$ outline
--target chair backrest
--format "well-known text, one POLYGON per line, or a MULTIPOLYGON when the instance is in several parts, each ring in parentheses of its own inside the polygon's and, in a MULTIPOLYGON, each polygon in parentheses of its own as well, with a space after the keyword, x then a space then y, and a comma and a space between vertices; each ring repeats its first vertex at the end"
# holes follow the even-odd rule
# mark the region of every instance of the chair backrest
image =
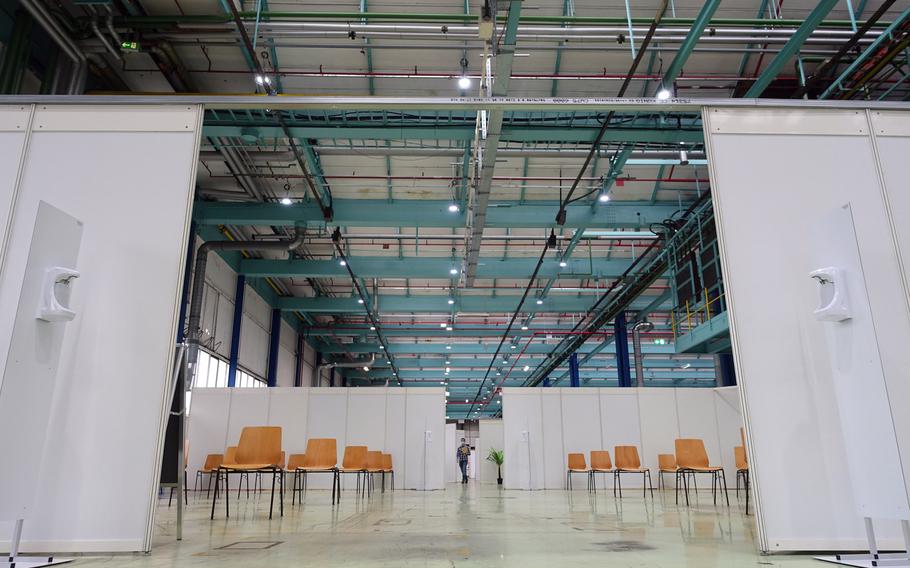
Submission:
POLYGON ((614 446, 614 454, 617 468, 624 469, 637 469, 641 467, 640 458, 636 446, 614 446))
POLYGON ((336 439, 332 438, 315 438, 308 440, 306 454, 306 466, 319 469, 333 469, 337 464, 337 448, 336 439))
POLYGON ((667 471, 671 471, 676 469, 677 465, 676 458, 674 454, 658 454, 658 463, 659 469, 667 471))
POLYGON ((597 470, 612 470, 612 463, 609 451, 605 450, 590 451, 591 464, 591 468, 597 470))
POLYGON ((567 461, 568 461, 568 469, 574 469, 583 470, 587 469, 585 459, 584 453, 569 453, 567 461))
POLYGON ((281 463, 282 455, 281 442, 282 428, 275 426, 255 426, 251 427, 243 427, 236 453, 236 463, 240 465, 249 464, 260 464, 277 465, 281 463))
POLYGON ((748 463, 746 457, 745 448, 742 446, 735 446, 734 449, 734 455, 736 468, 739 470, 746 469, 748 468, 748 463))
POLYGON ((236 454, 237 446, 231 446, 226 448, 224 456, 223 464, 226 465, 236 464, 236 454))
POLYGON ((391 471, 393 468, 392 455, 384 453, 382 455, 382 468, 387 471, 391 471))
POLYGON ((675 439, 675 446, 677 463, 680 468, 697 468, 710 467, 709 459, 702 439, 675 439))
POLYGON ((203 471, 211 471, 218 468, 223 464, 224 458, 223 454, 208 454, 205 459, 203 467, 203 471))
POLYGON ((381 451, 367 451, 367 469, 371 470, 380 471, 383 465, 383 455, 381 451))
POLYGON ((345 448, 342 465, 345 469, 365 469, 367 466, 367 456, 368 450, 367 446, 346 446, 345 448))
POLYGON ((287 470, 289 471, 293 471, 299 468, 303 467, 307 465, 307 454, 292 454, 288 457, 287 470))

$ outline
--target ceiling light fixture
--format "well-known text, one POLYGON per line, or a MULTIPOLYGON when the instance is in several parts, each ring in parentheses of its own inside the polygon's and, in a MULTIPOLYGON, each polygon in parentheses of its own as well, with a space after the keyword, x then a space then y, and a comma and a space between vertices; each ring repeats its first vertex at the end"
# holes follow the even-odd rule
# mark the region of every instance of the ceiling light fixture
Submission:
POLYGON ((527 325, 522 325, 521 328, 521 330, 525 331, 529 329, 527 325))
POLYGON ((362 298, 358 298, 358 304, 364 304, 364 300, 362 298))
POLYGON ((530 370, 530 367, 527 365, 526 364, 523 368, 523 371, 526 372, 530 370))
POLYGON ((608 193, 604 192, 599 195, 598 200, 599 202, 604 203, 610 201, 610 197, 608 193))
POLYGON ((385 350, 385 346, 381 344, 380 343, 379 349, 383 350, 384 348, 385 350))
POLYGON ((458 80, 458 86, 461 90, 465 90, 471 87, 472 82, 470 78, 466 76, 461 76, 458 80))
POLYGON ((672 93, 667 89, 663 87, 657 92, 656 96, 657 100, 667 100, 671 97, 672 93))
POLYGON ((444 347, 448 350, 451 350, 452 349, 451 345, 446 345, 446 347, 444 347))
POLYGON ((510 349, 516 349, 516 345, 512 344, 510 345, 510 349))
POLYGON ((255 77, 255 81, 258 85, 269 84, 270 84, 270 79, 268 76, 260 75, 256 75, 255 77))
POLYGON ((559 261, 559 265, 562 269, 563 268, 567 267, 567 262, 563 259, 559 261))
POLYGON ((375 331, 375 326, 372 326, 371 324, 370 329, 371 331, 375 331))
POLYGON ((543 304, 543 300, 540 298, 539 297, 536 301, 537 306, 538 305, 542 305, 543 304))
POLYGON ((453 305, 455 302, 456 301, 452 298, 449 298, 447 301, 447 302, 449 305, 453 305))
POLYGON ((448 211, 452 213, 458 213, 460 209, 457 203, 451 203, 448 207, 448 211))
POLYGON ((681 166, 682 165, 688 165, 689 161, 688 158, 688 154, 683 145, 683 143, 680 143, 681 145, 679 152, 679 157, 681 166))
POLYGON ((286 196, 282 198, 281 197, 280 203, 285 206, 292 205, 293 202, 290 197, 286 196))
POLYGON ((447 325, 446 323, 440 323, 440 327, 444 328, 448 326, 447 325))
POLYGON ((458 273, 458 269, 454 267, 452 267, 449 272, 450 272, 451 275, 457 275, 458 273))
POLYGON ((446 331, 450 331, 449 332, 453 331, 453 328, 451 326, 447 326, 449 327, 446 327, 446 331))
POLYGON ((340 258, 339 263, 342 266, 346 266, 347 264, 345 260, 340 258))
POLYGON ((364 366, 363 369, 365 371, 369 371, 369 367, 368 366, 364 366))

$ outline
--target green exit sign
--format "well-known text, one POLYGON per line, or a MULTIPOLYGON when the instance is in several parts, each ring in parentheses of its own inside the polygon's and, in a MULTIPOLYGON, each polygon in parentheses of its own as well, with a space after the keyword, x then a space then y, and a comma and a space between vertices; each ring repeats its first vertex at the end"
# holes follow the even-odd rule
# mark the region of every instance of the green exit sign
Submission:
POLYGON ((135 41, 125 41, 120 44, 121 49, 125 51, 139 51, 139 43, 135 41))

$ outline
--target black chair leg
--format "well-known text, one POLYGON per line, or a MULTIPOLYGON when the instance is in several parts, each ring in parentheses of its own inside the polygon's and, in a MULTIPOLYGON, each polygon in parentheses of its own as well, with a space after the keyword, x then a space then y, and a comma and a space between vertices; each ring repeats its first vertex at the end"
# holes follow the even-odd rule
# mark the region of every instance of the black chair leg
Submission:
POLYGON ((211 520, 215 519, 214 518, 215 505, 217 500, 219 487, 220 478, 221 476, 219 471, 216 477, 215 482, 214 493, 212 501, 211 520))
POLYGON ((729 500, 729 496, 727 486, 725 475, 725 471, 723 469, 719 470, 720 475, 719 480, 723 485, 723 489, 726 503, 729 508, 730 505, 729 500))
POLYGON ((272 519, 273 512, 274 496, 276 480, 277 477, 276 470, 272 469, 272 487, 270 499, 270 506, 269 519, 272 519))
POLYGON ((652 499, 654 498, 653 491, 653 486, 652 479, 650 473, 650 471, 647 471, 647 476, 648 484, 651 494, 652 499))

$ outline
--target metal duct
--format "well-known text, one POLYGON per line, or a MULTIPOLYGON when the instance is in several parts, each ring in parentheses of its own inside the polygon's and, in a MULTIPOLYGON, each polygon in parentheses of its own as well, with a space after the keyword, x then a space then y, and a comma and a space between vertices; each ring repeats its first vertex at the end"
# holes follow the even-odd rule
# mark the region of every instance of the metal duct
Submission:
POLYGON ((644 387, 643 356, 641 348, 641 342, 640 333, 651 331, 654 327, 653 323, 646 321, 642 321, 635 324, 632 329, 633 333, 633 350, 635 363, 636 383, 636 387, 644 387))
POLYGON ((376 361, 376 353, 371 353, 366 359, 343 362, 336 362, 321 364, 316 367, 316 371, 313 378, 314 386, 319 386, 318 383, 321 379, 321 373, 323 369, 344 368, 371 367, 376 361))

